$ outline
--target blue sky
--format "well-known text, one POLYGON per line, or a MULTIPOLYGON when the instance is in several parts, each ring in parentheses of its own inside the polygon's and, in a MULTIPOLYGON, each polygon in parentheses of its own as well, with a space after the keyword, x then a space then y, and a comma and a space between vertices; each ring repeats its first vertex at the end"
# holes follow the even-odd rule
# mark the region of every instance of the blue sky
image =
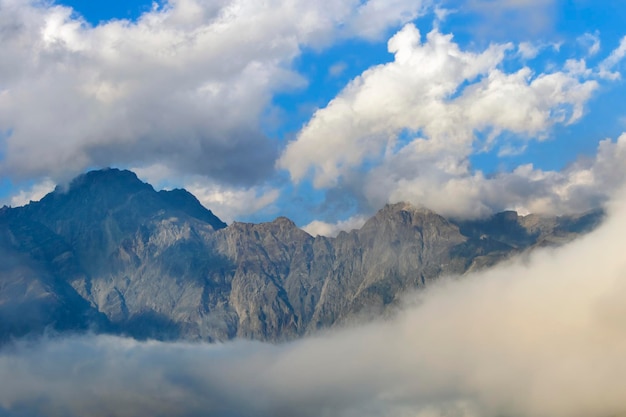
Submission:
POLYGON ((622 185, 626 172, 626 139, 618 139, 626 129, 624 66, 626 8, 619 1, 561 0, 490 1, 428 0, 311 2, 297 1, 173 0, 159 4, 141 1, 60 1, 56 3, 0 0, 0 29, 9 34, 0 41, 5 56, 0 71, 0 200, 13 206, 39 197, 55 185, 86 170, 110 166, 132 169, 158 188, 185 187, 226 221, 269 221, 279 215, 289 216, 312 233, 332 234, 342 228, 356 227, 385 203, 406 200, 455 217, 477 217, 505 209, 556 214, 583 211, 605 203, 622 185))

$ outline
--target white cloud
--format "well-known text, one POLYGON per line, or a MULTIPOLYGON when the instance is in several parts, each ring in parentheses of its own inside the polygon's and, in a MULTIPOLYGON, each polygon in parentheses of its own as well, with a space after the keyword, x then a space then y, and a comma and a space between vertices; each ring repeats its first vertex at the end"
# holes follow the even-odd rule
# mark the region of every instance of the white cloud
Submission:
POLYGON ((537 57, 538 54, 543 50, 547 49, 551 49, 558 52, 561 47, 561 42, 544 43, 532 42, 525 41, 520 43, 517 47, 518 53, 522 59, 527 60, 531 60, 537 57))
POLYGON ((0 47, 4 54, 0 67, 0 132, 11 132, 4 142, 0 171, 3 175, 21 178, 36 178, 49 175, 59 180, 90 167, 111 165, 138 166, 150 165, 157 160, 181 173, 204 175, 216 181, 249 186, 272 173, 278 144, 262 135, 260 120, 277 91, 300 87, 307 82, 290 68, 292 61, 305 46, 322 47, 339 36, 373 36, 389 27, 415 17, 424 8, 421 1, 398 1, 391 4, 369 1, 283 1, 223 0, 210 2, 199 0, 172 0, 143 14, 137 21, 115 20, 92 26, 74 16, 70 8, 37 1, 0 0, 0 47), (364 33, 356 20, 370 26, 364 33))
POLYGON ((440 133, 449 136, 459 133, 455 140, 468 144, 468 132, 454 132, 456 115, 447 104, 448 99, 464 81, 471 81, 480 75, 493 70, 502 59, 509 45, 493 45, 481 54, 465 53, 453 42, 451 36, 432 31, 422 45, 419 31, 412 25, 408 25, 390 39, 388 45, 389 51, 395 55, 395 62, 370 68, 354 80, 324 108, 317 111, 295 140, 288 145, 279 162, 279 166, 288 170, 295 181, 301 181, 311 169, 316 187, 327 186, 336 183, 341 175, 392 146, 397 135, 404 129, 415 131, 423 129, 433 136, 440 133))
POLYGON ((359 229, 363 226, 368 219, 368 216, 362 215, 355 215, 345 220, 339 221, 335 223, 331 223, 318 220, 315 220, 301 228, 312 236, 318 236, 318 235, 330 237, 335 237, 342 231, 348 232, 352 230, 359 229))
POLYGON ((479 217, 511 208, 522 212, 553 214, 577 213, 592 209, 605 204, 609 196, 626 183, 626 133, 615 141, 607 140, 600 142, 596 156, 578 161, 562 171, 545 171, 534 168, 532 164, 519 166, 511 172, 506 172, 487 177, 481 172, 472 172, 466 160, 449 156, 445 151, 438 155, 421 156, 421 152, 411 144, 370 172, 364 180, 364 194, 373 207, 390 202, 407 201, 425 205, 441 214, 457 217, 479 217), (435 161, 445 161, 449 160, 444 165, 435 161))
POLYGON ((449 9, 442 7, 439 5, 434 7, 434 12, 436 19, 435 24, 438 25, 446 20, 449 16, 454 14, 458 11, 454 9, 449 9))
POLYGON ((523 259, 463 279, 443 280, 416 296, 411 296, 393 318, 278 345, 244 342, 216 345, 177 343, 139 342, 106 336, 59 338, 39 343, 18 344, 0 351, 0 379, 7 382, 0 391, 0 413, 9 417, 55 415, 93 417, 109 415, 134 416, 250 416, 425 417, 493 417, 502 415, 571 417, 625 414, 623 394, 626 390, 624 350, 626 346, 626 310, 625 257, 626 201, 623 197, 611 206, 609 220, 595 232, 561 249, 539 250, 523 259))
POLYGON ((229 223, 244 216, 264 211, 276 212, 277 208, 273 205, 280 196, 280 190, 269 187, 259 187, 241 188, 227 187, 216 184, 208 184, 204 181, 187 183, 185 187, 188 191, 195 195, 204 206, 208 208, 222 220, 229 223))
POLYGON ((518 46, 518 51, 521 57, 525 59, 531 59, 535 58, 538 54, 540 50, 540 48, 536 45, 530 42, 521 42, 518 46))
MULTIPOLYGON (((577 162, 561 171, 544 171, 528 165, 487 176, 470 165, 470 157, 477 152, 494 149, 499 156, 523 153, 529 141, 547 139, 554 124, 574 124, 584 115, 585 105, 599 85, 597 78, 602 78, 601 68, 588 68, 584 59, 571 59, 551 72, 536 73, 526 67, 508 72, 502 69, 510 44, 494 44, 484 51, 475 52, 463 51, 450 37, 433 30, 423 41, 415 27, 408 25, 389 40, 389 49, 394 55, 394 62, 372 67, 357 77, 325 107, 318 110, 279 159, 279 166, 289 171, 294 183, 311 177, 316 187, 345 189, 369 208, 378 208, 386 203, 407 201, 426 206, 445 215, 460 217, 477 217, 507 209, 554 214, 584 211, 605 203, 608 197, 626 179, 626 136, 600 142, 597 155, 577 162)), ((615 66, 621 54, 619 47, 606 61, 615 66)))
POLYGON ((375 39, 385 34, 391 23, 395 26, 399 26, 412 21, 424 13, 427 8, 431 6, 432 0, 423 0, 419 1, 409 0, 367 0, 357 9, 353 19, 349 22, 348 27, 351 32, 359 35, 365 38, 375 39))
POLYGON ((55 183, 49 178, 34 184, 24 189, 19 190, 16 194, 8 198, 9 205, 13 207, 17 207, 25 205, 32 201, 38 201, 55 188, 55 183))
POLYGON ((509 74, 498 68, 511 44, 493 45, 479 53, 462 51, 449 35, 431 31, 423 44, 417 28, 408 24, 389 41, 389 51, 395 54, 394 62, 373 67, 356 78, 324 108, 317 111, 295 140, 288 145, 279 161, 279 166, 288 170, 294 182, 300 181, 311 172, 316 187, 327 187, 337 184, 341 178, 367 161, 394 158, 398 138, 403 132, 416 137, 403 152, 413 149, 421 160, 432 160, 444 170, 458 171, 464 167, 458 163, 470 154, 477 140, 476 131, 488 134, 492 142, 500 132, 506 131, 530 138, 540 138, 554 123, 571 123, 582 117, 584 105, 598 84, 594 81, 581 80, 570 72, 535 74, 527 67, 509 74))
POLYGON ((599 64, 599 72, 602 77, 615 80, 621 78, 621 73, 614 70, 617 65, 621 62, 626 54, 626 36, 621 39, 619 46, 604 60, 599 64))
POLYGON ((156 189, 164 189, 174 187, 182 182, 183 182, 175 170, 168 166, 161 163, 155 163, 150 165, 138 167, 134 167, 130 169, 133 172, 143 181, 151 185, 156 189))
POLYGON ((593 70, 588 68, 587 67, 587 62, 583 59, 575 60, 577 59, 570 59, 565 62, 564 66, 564 70, 570 74, 581 77, 593 77, 593 70))

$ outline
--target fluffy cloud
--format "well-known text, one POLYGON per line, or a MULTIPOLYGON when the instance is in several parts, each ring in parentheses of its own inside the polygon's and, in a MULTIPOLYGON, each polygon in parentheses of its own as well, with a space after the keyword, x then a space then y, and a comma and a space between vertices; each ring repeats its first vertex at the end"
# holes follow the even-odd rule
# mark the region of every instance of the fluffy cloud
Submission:
MULTIPOLYGON (((317 111, 295 140, 289 144, 279 161, 279 166, 288 169, 294 181, 301 181, 309 171, 313 170, 314 183, 318 187, 336 184, 339 177, 347 171, 378 155, 386 149, 393 148, 395 139, 404 128, 415 132, 422 129, 433 135, 441 134, 451 137, 455 136, 454 127, 455 118, 459 116, 448 107, 447 99, 456 92, 460 84, 494 70, 511 45, 495 45, 480 54, 467 53, 460 50, 450 36, 434 31, 428 35, 426 43, 422 44, 419 31, 412 25, 408 25, 389 40, 388 50, 396 56, 392 63, 371 68, 355 79, 335 98, 324 108, 317 111)), ((466 129, 453 139, 461 144, 471 144, 471 130, 466 129)))
POLYGON ((238 185, 251 185, 272 173, 278 145, 262 134, 260 119, 277 91, 302 86, 306 81, 289 68, 304 46, 321 47, 337 36, 374 36, 388 27, 414 18, 424 8, 421 1, 397 1, 385 7, 377 1, 280 1, 223 0, 210 2, 198 0, 173 0, 144 14, 135 22, 116 20, 92 26, 74 15, 71 9, 40 1, 0 0, 0 46, 4 54, 0 67, 0 132, 8 132, 0 144, 3 158, 0 162, 0 174, 17 178, 35 178, 49 175, 57 179, 76 174, 88 167, 114 165, 151 165, 156 159, 180 172, 204 175, 218 181, 238 185), (359 33, 357 21, 370 24, 373 32, 359 33), (373 13, 382 7, 384 13, 373 13))
POLYGON ((519 166, 513 171, 486 176, 480 171, 474 172, 466 165, 451 173, 434 166, 431 160, 420 160, 420 153, 412 149, 405 149, 368 174, 365 180, 364 191, 369 201, 375 206, 391 201, 425 202, 429 208, 445 215, 466 218, 485 216, 494 212, 511 209, 526 213, 562 214, 582 212, 605 204, 609 196, 626 183, 626 134, 613 141, 608 139, 600 142, 596 157, 579 160, 562 171, 546 171, 534 168, 531 164, 519 166), (415 172, 415 165, 420 166, 419 176, 415 172))
POLYGON ((389 41, 389 51, 396 55, 393 62, 371 68, 355 79, 323 109, 318 110, 294 142, 290 143, 279 161, 280 166, 289 170, 293 179, 299 182, 312 169, 315 186, 321 187, 335 184, 345 172, 361 165, 365 160, 375 158, 384 152, 393 152, 398 136, 404 131, 422 133, 427 140, 416 139, 423 153, 437 153, 444 149, 464 155, 469 153, 476 138, 475 131, 499 132, 505 130, 519 134, 537 136, 555 123, 570 123, 581 117, 583 106, 597 85, 595 81, 582 81, 572 74, 561 72, 535 75, 527 67, 513 73, 506 73, 496 67, 502 62, 510 44, 492 46, 479 54, 462 51, 450 36, 434 31, 428 34, 425 43, 421 43, 420 32, 412 25, 408 25, 389 41), (470 84, 462 89, 464 83, 470 84))
POLYGON ((360 229, 368 219, 368 216, 362 215, 355 215, 345 220, 334 223, 325 222, 319 220, 315 220, 301 228, 312 236, 323 236, 334 237, 342 231, 346 231, 348 232, 355 229, 360 229))
POLYGON ((219 218, 228 223, 245 216, 261 212, 265 212, 274 214, 279 210, 274 205, 280 195, 280 190, 269 187, 262 187, 239 188, 225 187, 218 184, 207 185, 206 181, 197 181, 186 184, 185 188, 197 197, 200 202, 206 207, 210 208, 219 218))
POLYGON ((391 318, 354 328, 344 329, 281 345, 242 342, 218 345, 145 342, 109 337, 76 337, 32 343, 18 343, 0 350, 0 414, 8 416, 205 416, 300 416, 307 417, 340 416, 494 417, 503 415, 571 417, 624 414, 626 332, 624 333, 626 296, 624 248, 626 223, 626 200, 612 204, 608 221, 595 232, 563 248, 540 250, 509 264, 461 279, 442 280, 418 295, 409 297, 403 307, 391 318))
MULTIPOLYGON (((570 60, 554 72, 534 73, 526 66, 508 73, 502 68, 512 44, 495 44, 478 53, 461 50, 451 37, 433 30, 423 42, 415 26, 408 25, 389 40, 389 51, 394 53, 394 61, 371 68, 356 78, 324 108, 319 109, 281 156, 279 166, 288 170, 296 183, 311 175, 315 187, 326 188, 341 185, 374 208, 388 202, 407 201, 425 205, 443 214, 460 217, 475 217, 506 209, 550 213, 560 213, 591 209, 604 202, 626 177, 626 136, 601 142, 596 157, 575 163, 561 172, 539 170, 530 165, 519 166, 511 172, 487 176, 471 167, 470 156, 482 150, 496 148, 501 156, 522 153, 528 141, 546 139, 554 124, 571 124, 583 117, 585 104, 599 85, 595 78, 602 77, 603 65, 589 69, 584 60, 570 60)), ((621 46, 605 62, 618 62, 621 46)))

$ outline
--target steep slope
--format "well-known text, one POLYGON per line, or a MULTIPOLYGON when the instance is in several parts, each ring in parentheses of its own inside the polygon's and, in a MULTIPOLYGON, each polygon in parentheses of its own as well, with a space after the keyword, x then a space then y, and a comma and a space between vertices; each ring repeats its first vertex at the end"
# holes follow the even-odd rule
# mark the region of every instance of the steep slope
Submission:
POLYGON ((207 340, 228 340, 236 337, 275 341, 286 340, 327 327, 383 312, 409 289, 418 288, 442 275, 459 274, 494 264, 512 255, 539 245, 562 243, 594 227, 602 217, 601 211, 574 217, 551 218, 506 212, 476 221, 452 221, 424 208, 419 208, 403 203, 385 206, 359 230, 341 233, 336 238, 312 237, 285 218, 262 224, 234 223, 228 227, 185 190, 157 191, 139 180, 133 172, 110 169, 81 175, 65 189, 58 188, 35 204, 0 211, 0 315, 3 336, 42 332, 47 327, 62 330, 81 330, 90 326, 99 331, 111 331, 141 338, 207 340))
POLYGON ((71 248, 51 231, 37 223, 29 221, 16 221, 14 213, 6 209, 0 209, 0 341, 5 341, 10 337, 18 337, 33 333, 41 333, 47 330, 60 331, 83 331, 89 328, 96 330, 105 330, 109 329, 108 320, 85 300, 68 284, 68 280, 81 279, 84 275, 71 248))
POLYGON ((360 313, 378 313, 387 305, 395 301, 407 289, 422 286, 429 280, 441 275, 463 273, 463 264, 451 256, 451 249, 466 240, 457 227, 432 211, 401 203, 387 206, 380 211, 359 230, 341 234, 332 242, 334 261, 329 274, 325 281, 320 301, 314 314, 312 326, 316 328, 328 326, 335 322, 360 313))
POLYGON ((182 334, 178 324, 181 318, 190 323, 202 301, 204 281, 214 279, 204 275, 203 265, 216 263, 207 257, 206 240, 203 236, 226 226, 190 194, 183 190, 156 192, 151 186, 140 181, 133 172, 108 169, 88 173, 77 178, 65 189, 58 188, 38 202, 14 210, 15 224, 34 223, 42 230, 48 230, 55 236, 59 245, 71 248, 79 274, 64 274, 63 279, 97 310, 105 314, 118 331, 138 337, 175 338, 182 334))

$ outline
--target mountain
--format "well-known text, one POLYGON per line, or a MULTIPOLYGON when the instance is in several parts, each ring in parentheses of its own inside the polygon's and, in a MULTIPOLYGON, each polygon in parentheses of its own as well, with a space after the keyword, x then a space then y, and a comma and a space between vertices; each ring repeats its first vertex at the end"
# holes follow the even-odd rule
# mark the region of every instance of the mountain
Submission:
POLYGON ((0 209, 0 341, 49 330, 110 332, 140 338, 222 341, 237 337, 273 341, 287 340, 324 328, 382 313, 408 290, 422 287, 442 275, 461 274, 492 265, 534 247, 563 243, 593 228, 603 219, 600 211, 565 217, 520 216, 513 211, 474 221, 454 221, 426 209, 402 203, 385 206, 360 229, 341 233, 335 238, 312 237, 283 216, 265 224, 234 223, 227 226, 186 190, 156 191, 129 171, 108 169, 90 172, 75 179, 64 189, 59 187, 39 201, 21 207, 0 209))

